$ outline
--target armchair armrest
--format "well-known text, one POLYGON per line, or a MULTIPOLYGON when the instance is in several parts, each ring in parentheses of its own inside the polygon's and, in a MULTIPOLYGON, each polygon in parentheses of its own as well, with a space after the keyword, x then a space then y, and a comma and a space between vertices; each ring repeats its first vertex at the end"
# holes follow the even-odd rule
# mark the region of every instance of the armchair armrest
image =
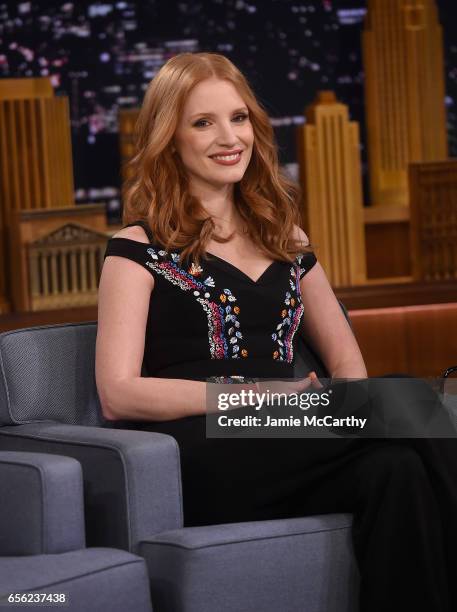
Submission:
POLYGON ((84 486, 87 542, 91 546, 109 546, 137 552, 138 542, 147 537, 163 531, 183 527, 182 493, 179 449, 175 439, 168 435, 148 432, 69 425, 42 422, 0 428, 0 448, 5 449, 66 455, 77 459, 82 467, 84 486))
POLYGON ((83 493, 81 465, 70 457, 33 453, 0 451, 0 544, 0 555, 5 556, 15 556, 62 553, 81 549, 85 547, 83 493))

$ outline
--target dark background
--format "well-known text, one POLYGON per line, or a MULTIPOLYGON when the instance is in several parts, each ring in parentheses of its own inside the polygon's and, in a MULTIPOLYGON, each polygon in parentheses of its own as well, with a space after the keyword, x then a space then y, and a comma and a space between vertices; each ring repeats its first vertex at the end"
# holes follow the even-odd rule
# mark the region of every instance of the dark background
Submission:
MULTIPOLYGON (((184 51, 213 51, 225 54, 244 72, 272 119, 279 147, 281 162, 287 166, 292 175, 296 174, 295 126, 303 121, 303 111, 320 89, 333 89, 340 100, 349 105, 351 118, 360 123, 365 202, 368 203, 363 97, 363 72, 361 52, 361 35, 366 7, 365 0, 208 0, 202 1, 138 0, 107 2, 67 2, 63 0, 0 2, 0 77, 23 77, 50 76, 57 95, 66 95, 70 98, 76 201, 106 202, 109 220, 116 220, 119 212, 120 165, 117 126, 119 109, 140 106, 146 86, 163 63, 174 54, 184 51)), ((457 21, 457 1, 439 0, 437 4, 444 31, 446 71, 446 100, 450 156, 457 156, 457 36, 454 25, 457 21)))

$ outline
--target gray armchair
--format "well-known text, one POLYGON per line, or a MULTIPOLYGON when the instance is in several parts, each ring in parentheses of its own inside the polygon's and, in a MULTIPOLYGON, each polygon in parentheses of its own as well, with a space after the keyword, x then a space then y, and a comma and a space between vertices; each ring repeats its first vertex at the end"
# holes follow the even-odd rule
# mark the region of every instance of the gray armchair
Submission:
POLYGON ((0 605, 20 601, 28 609, 39 597, 48 596, 55 606, 64 605, 65 609, 76 612, 91 610, 111 612, 124 612, 131 609, 137 612, 152 612, 146 567, 143 559, 124 551, 105 548, 85 548, 85 537, 82 476, 80 464, 70 457, 32 453, 0 451, 0 605))
MULTIPOLYGON (((76 458, 82 466, 88 545, 120 548, 143 555, 148 565, 154 612, 246 612, 261 610, 265 612, 355 612, 357 606, 358 574, 352 550, 350 514, 338 514, 269 521, 236 523, 183 528, 179 450, 175 438, 157 433, 114 429, 102 417, 96 390, 94 370, 96 323, 51 326, 6 332, 0 335, 0 449, 58 454, 76 458)), ((311 353, 302 353, 300 368, 308 369, 307 365, 322 375, 326 372, 311 353)))

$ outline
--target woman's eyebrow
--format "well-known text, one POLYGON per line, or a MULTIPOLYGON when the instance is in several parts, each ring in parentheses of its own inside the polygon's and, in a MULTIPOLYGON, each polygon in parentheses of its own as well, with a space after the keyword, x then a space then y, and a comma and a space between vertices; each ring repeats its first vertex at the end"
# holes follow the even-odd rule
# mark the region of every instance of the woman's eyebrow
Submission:
MULTIPOLYGON (((198 116, 202 116, 202 115, 210 117, 214 117, 215 115, 214 113, 210 112, 200 112, 190 116, 190 119, 192 119, 198 116)), ((231 114, 233 114, 237 112, 246 111, 247 113, 248 109, 247 107, 240 107, 240 108, 233 110, 231 114)))

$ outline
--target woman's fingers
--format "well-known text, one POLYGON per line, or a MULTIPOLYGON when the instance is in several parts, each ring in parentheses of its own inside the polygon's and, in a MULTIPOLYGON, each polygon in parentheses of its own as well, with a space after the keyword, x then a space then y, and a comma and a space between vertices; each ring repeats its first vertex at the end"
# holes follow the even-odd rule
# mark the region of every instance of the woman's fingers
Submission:
POLYGON ((305 378, 291 382, 271 381, 260 383, 259 388, 260 391, 265 391, 267 390, 271 393, 275 392, 280 393, 287 393, 287 394, 303 392, 311 387, 317 389, 323 388, 323 386, 320 382, 315 372, 313 371, 305 378))
POLYGON ((321 382, 319 380, 315 372, 314 371, 310 373, 310 377, 311 381, 313 387, 319 389, 323 388, 323 386, 321 382))
POLYGON ((307 378, 302 379, 297 382, 297 391, 303 391, 307 389, 311 386, 313 380, 309 377, 305 377, 307 378))
POLYGON ((324 387, 320 382, 315 372, 313 370, 309 375, 309 376, 297 382, 297 391, 303 391, 307 389, 311 386, 316 389, 320 389, 324 387))

